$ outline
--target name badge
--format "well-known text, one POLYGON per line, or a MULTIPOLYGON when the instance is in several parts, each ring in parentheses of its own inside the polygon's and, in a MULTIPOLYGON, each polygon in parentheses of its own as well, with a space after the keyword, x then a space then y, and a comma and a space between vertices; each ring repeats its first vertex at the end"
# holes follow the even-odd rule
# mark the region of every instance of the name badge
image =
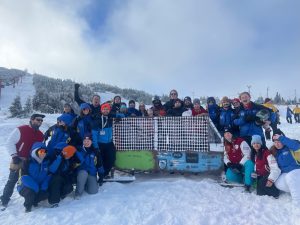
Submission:
POLYGON ((103 130, 101 130, 100 133, 100 135, 105 135, 105 131, 103 130))

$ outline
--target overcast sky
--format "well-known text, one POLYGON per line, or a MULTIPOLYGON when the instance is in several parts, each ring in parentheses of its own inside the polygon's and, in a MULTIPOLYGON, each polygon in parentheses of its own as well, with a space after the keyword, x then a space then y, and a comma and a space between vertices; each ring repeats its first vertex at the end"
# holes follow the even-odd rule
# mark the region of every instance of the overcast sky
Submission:
POLYGON ((153 94, 167 93, 174 88, 178 90, 180 98, 188 95, 196 97, 213 95, 221 97, 225 95, 235 97, 238 92, 248 90, 247 86, 251 84, 251 91, 255 98, 260 95, 266 97, 268 87, 271 98, 278 90, 283 96, 293 98, 297 89, 297 97, 300 98, 300 0, 253 0, 249 1, 223 0, 85 0, 31 0, 26 1, 12 0, 0 0, 0 67, 23 69, 53 77, 67 78, 81 82, 102 82, 128 88, 141 89, 153 94))

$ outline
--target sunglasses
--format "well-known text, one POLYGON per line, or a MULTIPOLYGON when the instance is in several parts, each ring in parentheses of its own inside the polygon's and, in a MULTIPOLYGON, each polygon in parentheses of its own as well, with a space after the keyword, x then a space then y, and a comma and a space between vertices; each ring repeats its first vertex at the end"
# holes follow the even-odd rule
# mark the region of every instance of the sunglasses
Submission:
POLYGON ((177 93, 170 93, 170 95, 177 95, 177 93))

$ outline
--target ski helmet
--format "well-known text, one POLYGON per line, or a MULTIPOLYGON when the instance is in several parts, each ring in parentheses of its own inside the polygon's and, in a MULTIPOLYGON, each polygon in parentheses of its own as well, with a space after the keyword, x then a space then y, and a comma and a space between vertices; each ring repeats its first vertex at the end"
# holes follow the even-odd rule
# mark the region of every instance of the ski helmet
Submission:
POLYGON ((270 116, 270 112, 266 109, 263 109, 259 110, 256 114, 256 115, 259 119, 260 121, 264 121, 268 120, 270 116))

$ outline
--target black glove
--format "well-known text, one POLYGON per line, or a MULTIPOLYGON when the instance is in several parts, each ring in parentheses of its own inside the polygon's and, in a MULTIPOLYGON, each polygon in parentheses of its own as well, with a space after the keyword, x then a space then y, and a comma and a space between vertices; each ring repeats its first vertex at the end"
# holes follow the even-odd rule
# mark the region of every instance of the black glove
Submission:
POLYGON ((76 83, 74 85, 75 89, 78 89, 80 86, 80 84, 76 83))
POLYGON ((248 122, 253 122, 257 119, 255 115, 246 115, 245 117, 245 121, 248 122))
POLYGON ((13 164, 18 164, 22 162, 22 159, 20 157, 16 156, 14 156, 13 158, 12 156, 12 160, 13 164))
POLYGON ((233 163, 229 162, 230 163, 227 163, 228 168, 229 168, 236 172, 241 172, 243 167, 241 164, 237 163, 233 163))

